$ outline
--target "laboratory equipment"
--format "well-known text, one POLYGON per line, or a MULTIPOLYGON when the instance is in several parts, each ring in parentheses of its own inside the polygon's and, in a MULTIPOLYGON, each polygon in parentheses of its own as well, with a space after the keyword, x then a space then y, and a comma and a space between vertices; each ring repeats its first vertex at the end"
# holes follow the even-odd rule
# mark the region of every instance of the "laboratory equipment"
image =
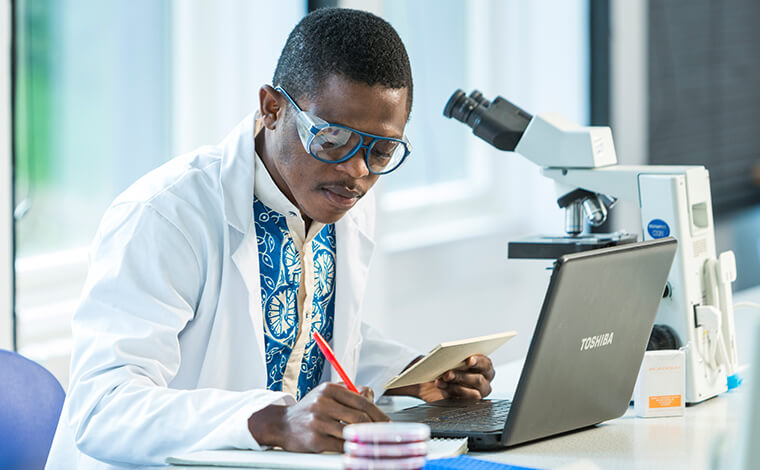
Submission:
POLYGON ((563 189, 557 205, 565 209, 565 235, 540 236, 509 243, 508 256, 512 258, 555 258, 563 254, 631 242, 638 238, 636 234, 623 231, 603 234, 590 233, 588 226, 600 226, 618 200, 630 201, 640 209, 640 226, 636 230, 643 240, 672 236, 678 240, 678 248, 660 304, 656 322, 674 329, 686 353, 686 403, 698 403, 739 385, 741 380, 736 373, 737 362, 731 284, 736 278, 735 258, 731 250, 716 255, 709 176, 704 166, 630 166, 618 164, 610 127, 582 127, 555 113, 532 115, 500 96, 489 102, 477 89, 468 96, 461 90, 456 90, 445 106, 444 115, 462 122, 472 128, 474 134, 500 150, 516 152, 542 167, 543 174, 559 183, 563 189))

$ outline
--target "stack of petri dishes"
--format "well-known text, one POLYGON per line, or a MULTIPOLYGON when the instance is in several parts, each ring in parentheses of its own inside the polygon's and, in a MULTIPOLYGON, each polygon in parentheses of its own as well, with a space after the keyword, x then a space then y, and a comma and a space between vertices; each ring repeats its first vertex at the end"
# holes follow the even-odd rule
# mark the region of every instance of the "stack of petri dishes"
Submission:
POLYGON ((345 470, 412 470, 421 469, 425 466, 430 434, 429 426, 419 423, 365 423, 349 425, 344 428, 343 435, 345 440, 343 461, 345 470))

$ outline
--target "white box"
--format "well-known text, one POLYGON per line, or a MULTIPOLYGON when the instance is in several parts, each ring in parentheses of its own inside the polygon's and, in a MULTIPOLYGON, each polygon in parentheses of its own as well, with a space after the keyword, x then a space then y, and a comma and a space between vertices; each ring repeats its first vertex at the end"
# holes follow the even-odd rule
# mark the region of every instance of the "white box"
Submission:
POLYGON ((633 396, 635 413, 640 417, 653 417, 680 416, 684 414, 685 404, 685 352, 681 350, 646 351, 634 390, 633 396))

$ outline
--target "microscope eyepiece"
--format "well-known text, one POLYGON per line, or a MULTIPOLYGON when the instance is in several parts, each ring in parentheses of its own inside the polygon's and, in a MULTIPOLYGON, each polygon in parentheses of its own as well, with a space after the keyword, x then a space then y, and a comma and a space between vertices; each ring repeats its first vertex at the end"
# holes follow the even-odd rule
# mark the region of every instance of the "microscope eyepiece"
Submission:
POLYGON ((530 114, 501 97, 497 97, 493 102, 486 99, 479 90, 473 90, 468 97, 463 90, 458 89, 451 96, 445 106, 443 113, 445 117, 453 118, 465 124, 472 129, 474 134, 500 150, 513 151, 532 118, 530 114))
MULTIPOLYGON (((466 124, 472 128, 474 124, 468 121, 472 114, 473 110, 482 105, 485 106, 491 105, 489 101, 485 99, 480 91, 474 90, 469 97, 459 88, 450 98, 446 105, 443 113, 445 117, 455 119, 466 124)), ((474 117, 478 118, 476 113, 474 117)))

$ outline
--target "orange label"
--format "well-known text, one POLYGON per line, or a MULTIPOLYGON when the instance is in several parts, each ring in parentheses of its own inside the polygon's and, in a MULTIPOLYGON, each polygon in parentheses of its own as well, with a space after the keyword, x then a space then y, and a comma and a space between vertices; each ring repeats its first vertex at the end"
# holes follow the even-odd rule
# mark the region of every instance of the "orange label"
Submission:
POLYGON ((681 407, 681 395, 666 395, 662 396, 649 396, 649 408, 658 408, 677 407, 681 407))

